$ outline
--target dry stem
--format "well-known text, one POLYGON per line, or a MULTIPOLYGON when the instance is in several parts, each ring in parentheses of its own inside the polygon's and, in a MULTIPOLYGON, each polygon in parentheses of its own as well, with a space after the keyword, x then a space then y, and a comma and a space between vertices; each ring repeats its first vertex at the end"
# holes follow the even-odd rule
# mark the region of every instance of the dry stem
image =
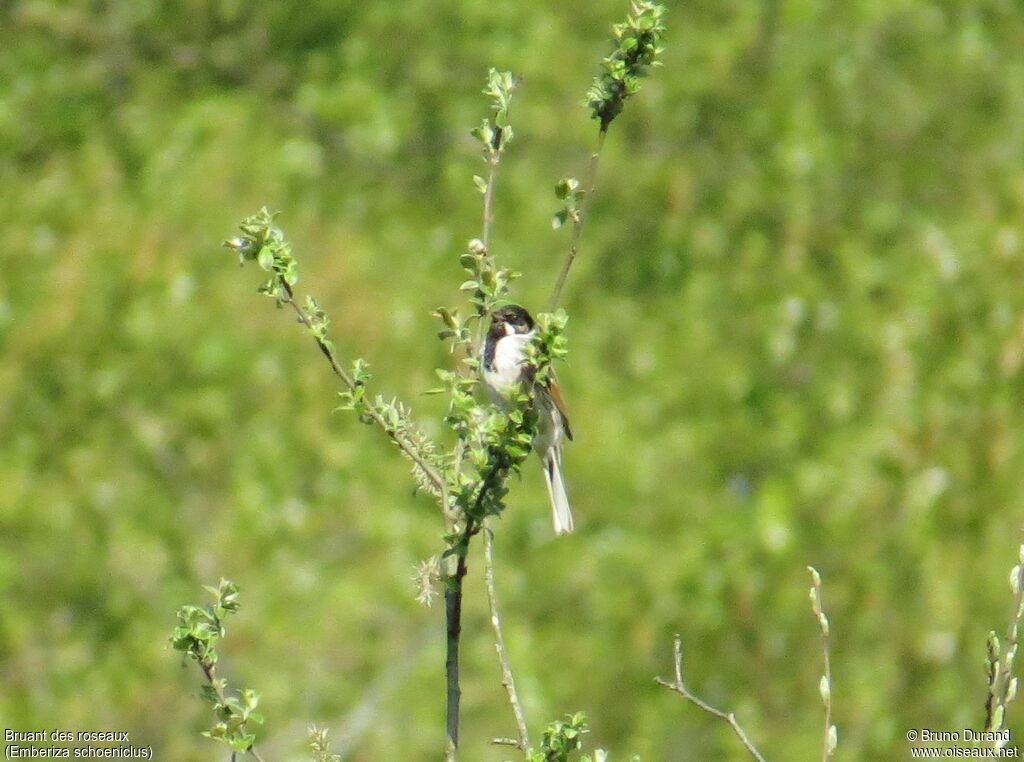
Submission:
POLYGON ((499 615, 494 577, 493 548, 493 533, 486 525, 483 533, 485 560, 485 579, 490 609, 492 627, 495 637, 495 646, 502 674, 502 683, 508 694, 508 698, 514 714, 520 740, 515 745, 524 752, 530 748, 525 714, 519 701, 511 666, 505 646, 499 615))
POLYGON ((674 681, 669 681, 660 677, 655 678, 657 683, 675 692, 705 712, 726 722, 731 728, 753 758, 761 762, 765 762, 763 755, 758 751, 736 719, 733 712, 725 712, 716 708, 694 695, 686 686, 683 679, 682 658, 682 645, 681 636, 677 634, 674 638, 673 654, 674 660, 674 681))
POLYGON ((830 664, 830 626, 829 621, 823 610, 822 601, 822 591, 820 575, 814 567, 807 567, 812 577, 811 599, 813 612, 820 629, 823 655, 823 674, 820 691, 824 709, 824 730, 822 750, 822 756, 823 762, 827 762, 835 750, 836 732, 832 724, 831 713, 832 707, 831 696, 832 682, 830 664))

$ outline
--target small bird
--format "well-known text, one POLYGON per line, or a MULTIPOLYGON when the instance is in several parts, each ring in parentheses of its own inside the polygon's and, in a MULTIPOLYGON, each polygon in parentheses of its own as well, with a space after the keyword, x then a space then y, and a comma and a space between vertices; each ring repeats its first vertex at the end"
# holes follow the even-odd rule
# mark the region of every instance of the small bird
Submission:
MULTIPOLYGON (((517 305, 509 305, 494 311, 483 349, 482 368, 483 380, 493 401, 498 405, 507 406, 509 398, 533 380, 527 377, 526 350, 535 333, 533 319, 525 309, 517 305)), ((561 447, 564 439, 573 440, 560 389, 550 374, 546 385, 536 384, 532 392, 538 415, 538 427, 532 445, 541 460, 552 506, 554 530, 559 535, 573 531, 574 526, 561 469, 561 447)))

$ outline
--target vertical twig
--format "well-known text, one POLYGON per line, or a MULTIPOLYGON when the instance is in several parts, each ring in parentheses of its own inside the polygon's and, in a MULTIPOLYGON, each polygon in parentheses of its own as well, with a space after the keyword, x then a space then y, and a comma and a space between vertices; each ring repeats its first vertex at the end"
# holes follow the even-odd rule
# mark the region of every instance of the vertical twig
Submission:
MULTIPOLYGON (((484 497, 493 480, 500 475, 501 469, 496 463, 483 479, 473 512, 467 516, 462 538, 457 546, 455 572, 448 577, 445 592, 446 628, 446 674, 447 740, 446 759, 450 762, 457 760, 461 690, 459 682, 459 648, 460 644, 463 591, 463 581, 468 571, 466 559, 471 538, 481 529, 474 516, 479 516, 484 497)), ((502 149, 504 131, 499 122, 495 127, 486 146, 488 173, 483 203, 481 240, 484 254, 488 258, 493 222, 493 203, 495 182, 502 149)), ((472 357, 478 356, 482 346, 484 322, 487 316, 486 304, 482 300, 477 309, 477 324, 474 340, 469 350, 472 357)), ((453 469, 456 474, 461 473, 466 444, 461 440, 455 447, 453 469)), ((461 365, 459 373, 465 373, 465 367, 461 365)))
POLYGON ((764 757, 752 743, 746 733, 737 721, 734 713, 719 710, 691 693, 684 683, 682 663, 682 645, 681 636, 677 634, 674 638, 673 647, 674 671, 674 681, 669 681, 660 677, 655 678, 657 683, 677 693, 703 711, 727 723, 732 729, 752 757, 759 762, 765 762, 764 757))
MULTIPOLYGON (((497 167, 500 160, 500 156, 495 146, 495 152, 488 157, 488 174, 487 183, 484 195, 482 229, 482 241, 486 250, 489 248, 493 217, 492 207, 494 187, 496 175, 497 167)), ((500 141, 500 136, 495 138, 500 141)))
POLYGON ((514 714, 519 736, 518 748, 524 752, 530 748, 527 725, 524 712, 520 704, 510 663, 504 641, 499 615, 494 577, 493 546, 493 534, 486 523, 483 534, 485 561, 485 580, 490 608, 491 622, 495 637, 495 646, 502 674, 502 682, 507 692, 509 701, 514 714))
POLYGON ((812 578, 812 586, 810 590, 810 598, 814 615, 821 631, 821 636, 823 656, 823 674, 819 684, 819 689, 824 709, 824 730, 822 746, 822 761, 826 762, 834 754, 838 739, 836 726, 832 723, 831 714, 832 707, 831 696, 832 681, 831 677, 829 644, 830 638, 830 626, 828 618, 822 609, 822 591, 820 575, 814 567, 807 566, 812 578))
POLYGON ((1018 691, 1018 679, 1012 674, 1019 646, 1019 631, 1024 615, 1024 544, 1018 549, 1018 563, 1014 565, 1009 576, 1010 587, 1013 595, 1013 608, 1006 634, 1005 643, 1001 644, 995 632, 990 632, 988 642, 988 694, 985 707, 986 713, 985 729, 996 733, 998 737, 994 742, 996 749, 1004 748, 1009 742, 1009 732, 1005 726, 1007 705, 1014 700, 1018 691))
MULTIPOLYGON (((496 130, 490 148, 487 160, 488 164, 488 174, 484 195, 481 239, 485 257, 490 257, 490 244, 493 225, 493 204, 494 190, 500 158, 502 130, 496 130)), ((482 348, 484 324, 488 313, 486 306, 482 301, 477 310, 477 322, 475 334, 471 350, 473 357, 479 357, 482 348)))
POLYGON ((602 151, 607 133, 607 125, 602 124, 600 129, 596 148, 591 158, 584 186, 586 192, 581 209, 573 218, 573 231, 566 259, 558 277, 547 306, 547 311, 552 312, 557 308, 562 291, 573 263, 577 255, 584 222, 588 215, 596 186, 596 179, 600 156, 602 151))
MULTIPOLYGON (((489 250, 493 220, 492 203, 498 165, 500 161, 500 153, 496 149, 488 156, 488 174, 484 196, 481 240, 484 247, 485 256, 490 256, 489 250)), ((483 328, 487 314, 482 305, 477 314, 477 323, 474 338, 469 351, 469 357, 474 358, 480 357, 483 340, 483 328)), ((460 473, 465 450, 465 443, 460 440, 456 445, 454 455, 454 473, 460 473)), ((460 363, 459 372, 465 374, 465 366, 460 363)))

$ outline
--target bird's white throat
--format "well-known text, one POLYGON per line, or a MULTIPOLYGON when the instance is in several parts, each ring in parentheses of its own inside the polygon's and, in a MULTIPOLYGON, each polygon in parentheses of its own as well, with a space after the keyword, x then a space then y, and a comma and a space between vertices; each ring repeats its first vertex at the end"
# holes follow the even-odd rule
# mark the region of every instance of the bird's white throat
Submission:
POLYGON ((533 331, 525 334, 517 333, 510 333, 500 339, 495 343, 495 347, 492 367, 484 369, 484 374, 487 385, 500 395, 507 397, 518 390, 521 379, 522 370, 526 360, 526 349, 533 337, 533 331))

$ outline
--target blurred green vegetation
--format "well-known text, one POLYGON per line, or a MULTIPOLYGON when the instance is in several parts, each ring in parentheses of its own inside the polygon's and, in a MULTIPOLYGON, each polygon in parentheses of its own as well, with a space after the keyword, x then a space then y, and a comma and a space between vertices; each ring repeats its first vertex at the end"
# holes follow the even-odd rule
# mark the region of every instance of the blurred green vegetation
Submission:
MULTIPOLYGON (((242 586, 242 607, 223 646, 225 675, 263 691, 265 757, 297 759, 310 720, 327 726, 354 759, 438 759, 443 745, 443 612, 417 606, 410 578, 414 564, 439 549, 441 523, 429 498, 411 495, 406 466, 380 434, 333 410, 337 386, 308 337, 254 292, 260 277, 217 246, 260 203, 276 207, 302 265, 300 286, 328 309, 342 356, 365 355, 382 391, 411 401, 424 425, 439 419, 441 400, 417 396, 447 359, 428 312, 455 300, 463 242, 479 233, 480 199, 470 179, 481 167, 469 130, 485 112, 481 88, 490 65, 523 75, 511 116, 518 136, 500 167, 493 252, 526 275, 517 291, 528 308, 541 309, 561 263, 567 232, 550 230, 557 177, 582 173, 597 130, 581 102, 625 0, 308 2, 12 0, 0 7, 0 725, 22 729, 119 729, 169 761, 224 758, 199 732, 206 720, 197 678, 167 647, 176 609, 224 574, 242 586)), ((770 759, 814 759, 821 741, 819 636, 808 606, 806 564, 821 570, 833 632, 833 699, 840 760, 905 758, 907 728, 958 729, 983 723, 985 634, 1004 627, 1011 605, 1007 582, 1024 518, 1024 59, 1024 12, 1014 0, 698 1, 672 4, 664 65, 611 129, 581 256, 566 288, 571 360, 560 372, 577 437, 564 456, 578 532, 555 540, 539 468, 517 483, 495 543, 506 636, 535 739, 548 720, 583 709, 592 721, 587 743, 648 760, 741 758, 730 731, 652 682, 671 668, 671 634, 682 632, 691 688, 733 711, 770 759)), ((479 555, 472 556, 467 588, 463 698, 466 759, 507 759, 488 739, 513 732, 488 629, 479 555)), ((1024 733, 1017 706, 1009 725, 1024 733)))

